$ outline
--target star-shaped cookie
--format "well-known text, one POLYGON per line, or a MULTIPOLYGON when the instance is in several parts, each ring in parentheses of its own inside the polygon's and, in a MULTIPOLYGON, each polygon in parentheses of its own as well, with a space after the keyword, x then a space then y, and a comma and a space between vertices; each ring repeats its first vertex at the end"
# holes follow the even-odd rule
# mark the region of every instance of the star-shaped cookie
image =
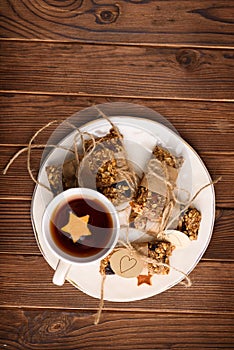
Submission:
POLYGON ((79 240, 81 236, 88 236, 92 234, 87 226, 89 219, 89 215, 88 215, 81 217, 76 216, 73 212, 70 212, 69 215, 69 220, 67 224, 63 227, 62 226, 61 230, 70 234, 74 243, 75 243, 79 240))
POLYGON ((152 277, 153 276, 149 274, 147 275, 141 275, 137 276, 138 280, 138 286, 139 286, 144 283, 150 285, 152 285, 151 279, 152 277))

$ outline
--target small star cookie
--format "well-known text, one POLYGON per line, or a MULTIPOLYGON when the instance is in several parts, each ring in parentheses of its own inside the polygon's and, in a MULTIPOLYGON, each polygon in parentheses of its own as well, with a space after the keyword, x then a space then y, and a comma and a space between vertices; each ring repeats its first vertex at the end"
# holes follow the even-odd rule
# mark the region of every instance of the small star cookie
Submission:
POLYGON ((152 285, 152 280, 151 282, 152 275, 148 274, 149 275, 141 275, 137 276, 138 280, 138 284, 137 285, 139 286, 144 283, 150 285, 152 285))
POLYGON ((74 243, 75 243, 79 240, 81 236, 88 236, 92 234, 89 229, 87 225, 89 220, 89 215, 88 215, 81 217, 76 216, 73 212, 70 212, 69 214, 69 218, 68 222, 65 226, 61 228, 61 230, 70 234, 74 243))

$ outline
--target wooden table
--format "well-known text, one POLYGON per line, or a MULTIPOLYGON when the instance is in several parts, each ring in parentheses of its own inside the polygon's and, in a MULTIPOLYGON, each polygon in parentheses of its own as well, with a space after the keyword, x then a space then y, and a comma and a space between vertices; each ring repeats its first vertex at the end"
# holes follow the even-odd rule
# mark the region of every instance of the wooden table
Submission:
MULTIPOLYGON (((40 253, 35 240, 30 219, 30 204, 34 185, 26 170, 26 153, 18 158, 5 176, 1 175, 0 189, 1 203, 1 349, 156 349, 221 349, 233 347, 233 306, 234 192, 233 188, 234 172, 234 125, 233 100, 234 96, 233 71, 233 15, 234 3, 229 0, 178 1, 124 0, 115 1, 95 0, 2 0, 1 35, 1 142, 0 147, 1 171, 13 154, 27 144, 31 136, 42 126, 55 118, 62 121, 73 113, 93 104, 117 101, 137 103, 152 108, 166 117, 201 156, 214 179, 221 175, 223 179, 215 186, 217 199, 216 222, 211 242, 204 256, 190 276, 193 283, 192 287, 187 289, 179 285, 155 297, 125 304, 106 302, 100 324, 96 326, 92 323, 99 304, 96 300, 82 293, 67 282, 63 287, 55 287, 51 281, 53 272, 40 253)), ((34 151, 33 163, 34 173, 38 172, 41 150, 34 151)), ((45 144, 53 127, 40 136, 38 142, 45 144)))

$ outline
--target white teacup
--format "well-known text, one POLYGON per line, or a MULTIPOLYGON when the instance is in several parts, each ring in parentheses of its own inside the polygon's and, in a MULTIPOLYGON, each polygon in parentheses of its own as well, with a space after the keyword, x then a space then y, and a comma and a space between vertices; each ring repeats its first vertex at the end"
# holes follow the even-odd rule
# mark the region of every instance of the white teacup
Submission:
POLYGON ((82 265, 94 263, 101 260, 111 252, 116 244, 119 236, 120 225, 118 215, 116 210, 112 203, 102 194, 94 190, 86 188, 73 188, 65 191, 56 196, 48 205, 43 215, 42 224, 42 232, 46 243, 53 253, 58 257, 59 261, 53 277, 53 283, 57 285, 63 285, 69 270, 72 265, 82 265), (85 218, 89 215, 87 226, 90 235, 81 235, 75 244, 68 229, 64 228, 69 222, 70 215, 81 218, 85 218))

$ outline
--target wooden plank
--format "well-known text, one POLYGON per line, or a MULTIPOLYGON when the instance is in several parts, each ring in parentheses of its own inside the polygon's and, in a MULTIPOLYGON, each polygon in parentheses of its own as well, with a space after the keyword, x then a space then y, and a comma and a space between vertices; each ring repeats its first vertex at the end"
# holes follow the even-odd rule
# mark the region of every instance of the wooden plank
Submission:
POLYGON ((234 225, 234 210, 226 210, 216 209, 216 216, 213 234, 211 241, 206 252, 204 256, 205 259, 218 259, 216 260, 222 259, 226 260, 226 258, 232 260, 234 257, 232 248, 228 248, 229 244, 231 247, 232 235, 232 229, 234 225), (221 250, 224 250, 224 254, 221 253, 221 250))
MULTIPOLYGON (((30 217, 30 201, 25 201, 1 200, 0 205, 0 220, 1 252, 15 254, 41 254, 37 246, 32 227, 30 217)), ((227 210, 217 209, 216 214, 216 220, 212 239, 204 256, 204 259, 210 259, 230 261, 234 260, 233 252, 234 248, 234 237, 232 231, 234 224, 234 210, 227 210)))
MULTIPOLYGON (((35 132, 50 121, 56 119, 61 121, 69 117, 75 113, 92 105, 97 104, 118 102, 139 104, 150 108, 164 116, 177 130, 186 141, 199 152, 206 152, 227 151, 234 150, 234 112, 232 103, 218 102, 191 101, 171 100, 156 100, 152 99, 146 100, 136 99, 97 97, 90 97, 64 96, 20 94, 1 94, 0 101, 0 108, 2 112, 2 117, 0 121, 0 142, 4 144, 26 144, 35 132)), ((37 138, 38 142, 46 143, 54 127, 52 126, 37 138)), ((80 126, 89 120, 80 118, 80 126)))
POLYGON ((55 43, 3 41, 1 47, 1 84, 3 90, 57 93, 74 93, 78 95, 97 94, 110 96, 114 95, 119 96, 187 99, 234 100, 233 71, 233 52, 229 50, 159 48, 109 45, 94 45, 74 43, 55 43))
POLYGON ((234 167, 234 161, 233 152, 224 154, 220 153, 213 153, 211 154, 207 153, 201 154, 201 158, 202 157, 207 167, 210 172, 212 178, 215 179, 222 177, 219 183, 215 185, 216 202, 219 206, 223 207, 227 206, 228 207, 233 208, 234 200, 234 189, 233 185, 234 175, 233 171, 234 167), (225 191, 229 191, 229 195, 227 198, 225 191))
POLYGON ((174 314, 152 313, 135 313, 113 312, 103 313, 100 324, 96 326, 92 323, 94 318, 91 313, 75 311, 71 312, 52 310, 22 310, 0 309, 1 319, 1 344, 7 348, 23 350, 36 348, 40 349, 57 350, 59 347, 65 350, 84 349, 159 349, 219 349, 232 348, 234 340, 234 331, 232 315, 221 315, 217 317, 214 315, 174 314))
POLYGON ((233 18, 231 15, 234 5, 228 0, 214 2, 210 0, 170 1, 161 1, 157 3, 151 0, 133 1, 129 0, 109 1, 102 0, 90 1, 65 1, 58 3, 54 1, 30 1, 2 0, 2 21, 1 36, 7 38, 34 39, 68 41, 119 43, 135 43, 139 44, 146 43, 153 45, 165 44, 194 45, 233 46, 233 18))
MULTIPOLYGON (((0 293, 1 291, 1 305, 7 307, 34 307, 57 308, 65 309, 69 308, 81 310, 98 308, 98 300, 83 293, 67 282, 61 288, 52 284, 53 271, 49 266, 42 256, 22 255, 0 254, 1 280, 0 293)), ((105 302, 106 309, 131 310, 137 311, 146 310, 165 312, 191 312, 220 314, 233 312, 233 300, 232 296, 234 284, 233 277, 233 263, 229 262, 215 262, 201 261, 190 275, 193 284, 191 288, 187 288, 181 285, 177 285, 169 290, 154 297, 138 301, 125 303, 105 302)))
MULTIPOLYGON (((234 190, 232 185, 234 181, 234 158, 232 152, 226 152, 224 153, 221 152, 217 153, 200 153, 200 155, 206 164, 213 179, 217 179, 220 175, 223 178, 215 185, 216 195, 216 204, 221 207, 234 208, 234 190)), ((27 152, 21 155, 9 169, 7 175, 0 174, 0 197, 19 196, 31 196, 34 188, 34 183, 29 176, 27 172, 27 166, 26 162, 27 156, 27 152)), ((21 147, 14 147, 0 146, 0 169, 2 170, 6 165, 9 160, 21 147)), ((32 155, 31 167, 33 170, 34 176, 37 176, 38 168, 39 170, 42 151, 38 150, 33 150, 32 155)))
POLYGON ((20 254, 37 254, 41 255, 40 251, 37 245, 32 226, 31 221, 30 209, 31 203, 28 201, 9 201, 1 200, 0 205, 0 220, 1 224, 0 228, 1 242, 1 252, 7 253, 20 254))

